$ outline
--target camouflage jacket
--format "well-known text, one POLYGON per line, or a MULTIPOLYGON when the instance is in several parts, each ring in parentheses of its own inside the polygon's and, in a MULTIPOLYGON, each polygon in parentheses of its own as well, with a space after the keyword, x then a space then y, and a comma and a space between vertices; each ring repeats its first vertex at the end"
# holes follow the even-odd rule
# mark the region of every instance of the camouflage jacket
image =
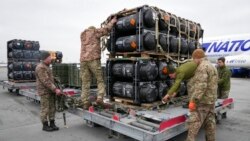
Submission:
POLYGON ((217 88, 218 74, 216 69, 205 57, 200 64, 198 66, 193 77, 191 78, 193 83, 190 93, 191 97, 190 101, 191 100, 193 101, 197 104, 214 104, 216 100, 217 96, 217 88))
POLYGON ((101 58, 100 38, 105 35, 107 35, 110 31, 113 25, 112 23, 109 23, 106 27, 94 29, 87 29, 81 33, 80 37, 81 39, 81 47, 80 62, 89 61, 99 59, 101 58))
POLYGON ((219 67, 218 70, 219 79, 218 82, 218 88, 224 91, 226 91, 230 90, 231 81, 230 83, 231 72, 228 68, 224 66, 225 67, 219 67))
POLYGON ((54 79, 51 69, 45 64, 41 62, 41 63, 38 64, 35 70, 36 79, 36 83, 38 94, 39 95, 51 94, 55 92, 56 87, 54 83, 54 79))
POLYGON ((195 62, 191 61, 189 62, 188 62, 182 65, 176 69, 176 78, 174 84, 173 84, 168 92, 169 95, 172 95, 173 93, 178 91, 180 87, 180 85, 182 81, 190 79, 194 74, 195 71, 197 67, 197 64, 195 62))

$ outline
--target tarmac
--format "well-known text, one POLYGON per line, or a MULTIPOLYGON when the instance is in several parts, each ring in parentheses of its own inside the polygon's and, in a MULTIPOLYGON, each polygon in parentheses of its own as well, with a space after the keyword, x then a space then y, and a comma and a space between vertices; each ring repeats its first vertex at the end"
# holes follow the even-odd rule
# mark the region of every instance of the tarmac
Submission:
MULTIPOLYGON (((84 120, 80 117, 66 112, 67 122, 68 127, 64 127, 63 122, 62 113, 56 113, 56 124, 60 127, 60 131, 48 132, 42 131, 42 127, 39 116, 40 108, 39 104, 38 104, 33 101, 28 100, 23 96, 17 95, 13 93, 9 93, 7 89, 3 89, 0 85, 0 141, 69 141, 129 141, 134 140, 128 137, 121 137, 120 139, 114 138, 109 137, 109 130, 103 127, 94 127, 92 128, 86 125, 84 120)), ((220 124, 217 124, 216 137, 216 141, 250 141, 250 79, 232 78, 231 83, 232 87, 231 88, 230 97, 234 98, 235 102, 234 109, 228 112, 228 117, 220 122, 220 124)), ((172 141, 181 141, 185 140, 187 134, 186 132, 179 135, 170 140, 172 141)), ((0 68, 0 80, 7 80, 6 71, 0 68)), ((197 141, 201 141, 205 140, 205 135, 203 130, 198 134, 197 141)))

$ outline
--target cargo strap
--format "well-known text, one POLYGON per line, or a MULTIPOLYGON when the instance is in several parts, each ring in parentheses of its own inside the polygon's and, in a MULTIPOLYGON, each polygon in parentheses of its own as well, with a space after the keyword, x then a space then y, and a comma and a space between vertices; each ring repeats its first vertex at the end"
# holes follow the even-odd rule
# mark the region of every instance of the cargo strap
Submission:
POLYGON ((181 64, 191 61, 193 59, 186 59, 182 61, 180 60, 175 60, 170 56, 166 54, 165 57, 172 61, 176 63, 181 64))
POLYGON ((82 100, 77 97, 72 97, 68 96, 66 97, 65 95, 65 106, 68 108, 73 108, 74 109, 78 107, 83 107, 83 103, 82 100))
POLYGON ((189 100, 188 96, 186 95, 184 96, 176 97, 172 98, 168 101, 162 104, 166 104, 165 105, 163 108, 163 109, 169 106, 170 105, 179 106, 183 104, 183 102, 188 102, 189 100))
MULTIPOLYGON (((167 34, 167 43, 168 43, 168 54, 170 53, 170 41, 169 38, 170 38, 170 19, 168 20, 168 34, 167 34)), ((170 17, 169 17, 170 18, 170 17)))
POLYGON ((178 27, 179 25, 178 30, 179 28, 179 33, 178 38, 179 36, 178 40, 179 38, 178 43, 178 63, 177 61, 178 67, 180 65, 179 60, 180 62, 180 57, 181 43, 181 32, 180 23, 179 19, 176 20, 179 22, 178 27))
MULTIPOLYGON (((65 95, 58 96, 56 95, 55 99, 56 107, 56 111, 61 112, 65 110, 65 104, 64 106, 65 100, 65 95)), ((55 79, 55 86, 61 90, 61 93, 63 93, 63 88, 59 80, 57 79, 55 79)))
MULTIPOLYGON (((188 31, 188 39, 187 40, 189 45, 190 39, 190 32, 189 21, 186 23, 188 23, 188 27, 187 25, 188 31)), ((190 56, 190 54, 188 50, 188 59, 190 56)))
MULTIPOLYGON (((56 94, 56 100, 55 98, 56 106, 56 111, 59 112, 63 112, 63 118, 64 128, 68 128, 67 124, 66 123, 66 114, 64 110, 65 110, 65 102, 66 96, 64 95, 57 96, 56 94)), ((55 83, 56 87, 60 89, 60 90, 63 95, 63 86, 62 86, 60 81, 58 80, 60 79, 55 79, 55 83)))
POLYGON ((100 46, 101 48, 101 52, 104 52, 107 47, 107 42, 108 36, 103 36, 103 38, 102 36, 100 40, 101 42, 100 46))
MULTIPOLYGON (((102 24, 101 22, 101 27, 103 27, 107 25, 115 15, 117 17, 129 15, 136 13, 136 9, 134 8, 131 9, 124 9, 114 14, 111 14, 102 24)), ((101 38, 101 51, 104 52, 107 47, 107 42, 108 36, 104 36, 102 37, 101 38)))
MULTIPOLYGON (((155 27, 155 32, 156 46, 156 52, 161 52, 162 53, 165 51, 161 48, 163 47, 159 44, 159 19, 157 15, 155 19, 156 20, 155 27)), ((157 10, 153 7, 150 7, 152 10, 153 11, 156 13, 160 13, 159 10, 160 9, 156 9, 159 11, 155 11, 157 10)))

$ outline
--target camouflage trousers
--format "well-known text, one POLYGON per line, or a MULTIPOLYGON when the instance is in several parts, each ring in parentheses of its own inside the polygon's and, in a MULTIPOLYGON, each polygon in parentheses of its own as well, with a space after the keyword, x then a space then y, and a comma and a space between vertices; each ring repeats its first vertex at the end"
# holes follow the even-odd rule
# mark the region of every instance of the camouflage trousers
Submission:
POLYGON ((217 92, 218 99, 225 99, 229 97, 229 93, 230 91, 229 90, 227 91, 222 90, 218 89, 218 94, 217 92))
POLYGON ((187 79, 187 87, 188 97, 190 100, 191 94, 192 91, 193 93, 194 84, 193 79, 189 79, 188 81, 187 79))
POLYGON ((55 95, 53 94, 47 94, 39 96, 41 97, 40 106, 41 104, 40 116, 42 123, 49 120, 54 120, 55 118, 55 111, 56 113, 55 104, 55 95))
POLYGON ((189 113, 191 113, 191 114, 188 120, 188 135, 186 141, 195 141, 195 138, 197 135, 201 126, 204 126, 205 130, 206 141, 215 141, 215 134, 216 126, 214 109, 214 105, 200 104, 201 105, 197 105, 197 109, 194 111, 189 113))
POLYGON ((101 68, 101 64, 100 60, 93 60, 91 61, 86 61, 81 63, 81 70, 82 88, 82 93, 81 95, 83 103, 84 104, 88 103, 89 101, 90 88, 91 82, 91 72, 94 75, 97 80, 98 94, 97 98, 102 100, 105 93, 105 87, 102 70, 101 68))

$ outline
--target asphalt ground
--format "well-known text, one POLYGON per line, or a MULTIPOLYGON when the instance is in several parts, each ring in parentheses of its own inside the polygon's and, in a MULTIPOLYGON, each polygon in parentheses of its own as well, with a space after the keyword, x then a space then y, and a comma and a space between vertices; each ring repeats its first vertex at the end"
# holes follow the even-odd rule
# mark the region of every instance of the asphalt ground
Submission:
MULTIPOLYGON (((114 138, 110 138, 108 135, 109 131, 103 127, 96 127, 92 128, 87 126, 84 120, 80 117, 66 112, 67 122, 68 129, 64 127, 63 122, 62 113, 56 113, 56 123, 60 128, 60 130, 56 132, 49 132, 41 131, 42 127, 39 116, 40 106, 34 102, 28 100, 23 96, 18 95, 8 92, 7 88, 3 89, 0 85, 0 141, 69 141, 117 141, 115 140, 127 141, 134 140, 128 137, 121 137, 120 139, 114 138)), ((235 102, 234 109, 228 112, 228 116, 227 119, 223 119, 217 126, 216 135, 216 141, 250 141, 250 79, 244 79, 232 78, 231 81, 232 86, 230 94, 230 97, 234 98, 235 102)), ((187 134, 186 132, 179 135, 170 140, 172 141, 181 141, 185 140, 187 134)), ((6 70, 0 67, 0 80, 6 80, 6 70)), ((198 134, 197 141, 205 141, 204 132, 202 129, 201 132, 198 134)))

